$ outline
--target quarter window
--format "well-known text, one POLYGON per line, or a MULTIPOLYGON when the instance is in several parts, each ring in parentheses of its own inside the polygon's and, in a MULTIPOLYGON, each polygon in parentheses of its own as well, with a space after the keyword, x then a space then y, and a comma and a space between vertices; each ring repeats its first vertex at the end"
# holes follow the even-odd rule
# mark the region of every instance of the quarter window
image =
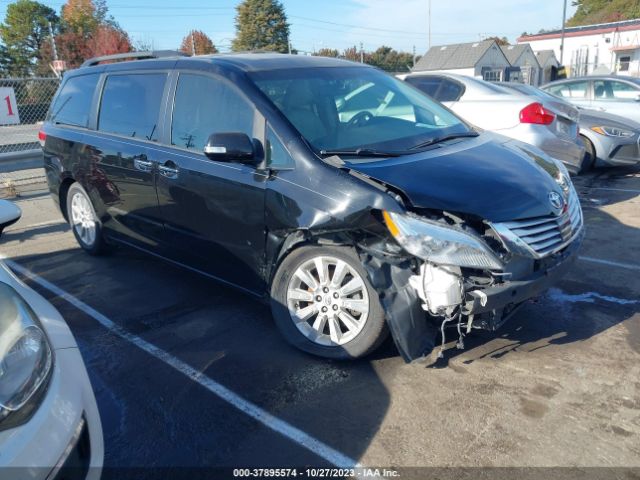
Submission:
POLYGON ((269 126, 267 133, 267 165, 272 168, 279 169, 288 169, 294 167, 294 162, 290 155, 282 143, 269 126))
POLYGON ((89 117, 91 110, 94 93, 99 77, 98 73, 89 75, 75 76, 70 78, 65 82, 50 111, 48 120, 56 123, 74 126, 83 127, 87 126, 89 117))
POLYGON ((164 86, 167 76, 166 74, 132 74, 128 75, 112 75, 107 78, 102 96, 98 127, 100 131, 122 135, 129 137, 157 141, 159 132, 157 127, 164 86))
POLYGON ((202 151, 209 136, 214 133, 233 132, 242 132, 253 138, 254 111, 251 105, 231 86, 220 80, 207 76, 188 74, 181 74, 178 81, 175 97, 171 133, 171 144, 180 147, 202 151))

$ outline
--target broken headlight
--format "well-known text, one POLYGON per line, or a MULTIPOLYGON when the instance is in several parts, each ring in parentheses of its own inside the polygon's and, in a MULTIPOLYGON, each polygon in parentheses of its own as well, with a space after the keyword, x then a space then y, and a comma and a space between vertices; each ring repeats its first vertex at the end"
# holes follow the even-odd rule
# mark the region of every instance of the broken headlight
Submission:
POLYGON ((463 231, 443 224, 414 216, 384 211, 383 215, 387 228, 392 235, 405 250, 415 256, 433 263, 438 264, 491 270, 502 269, 502 263, 481 239, 463 231))
POLYGON ((10 285, 0 282, 0 430, 13 427, 25 421, 36 408, 31 402, 45 385, 53 366, 53 354, 47 338, 35 314, 23 299, 10 285))

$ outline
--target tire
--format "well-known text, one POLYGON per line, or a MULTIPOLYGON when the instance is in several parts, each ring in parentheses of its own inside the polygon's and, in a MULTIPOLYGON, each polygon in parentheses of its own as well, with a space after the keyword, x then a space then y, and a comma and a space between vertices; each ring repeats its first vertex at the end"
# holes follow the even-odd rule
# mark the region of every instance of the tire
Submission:
POLYGON ((595 166, 596 158, 596 153, 595 148, 592 142, 586 137, 581 135, 581 137, 585 146, 585 157, 582 168, 578 173, 580 174, 585 173, 591 170, 595 166))
POLYGON ((73 183, 68 190, 66 204, 68 222, 78 243, 85 252, 96 256, 106 253, 107 249, 104 239, 102 225, 96 213, 89 196, 82 186, 77 183, 73 183))
POLYGON ((323 247, 309 246, 294 250, 283 260, 274 277, 271 288, 271 307, 276 324, 288 342, 301 350, 319 356, 334 359, 353 359, 365 356, 373 351, 384 341, 388 334, 384 312, 377 293, 372 286, 357 254, 351 247, 323 247), (325 272, 325 281, 321 282, 317 261, 325 272), (306 280, 317 285, 307 284, 296 274, 301 271, 306 280), (312 313, 304 321, 300 317, 307 317, 306 311, 312 313), (346 301, 351 308, 345 307, 346 301))

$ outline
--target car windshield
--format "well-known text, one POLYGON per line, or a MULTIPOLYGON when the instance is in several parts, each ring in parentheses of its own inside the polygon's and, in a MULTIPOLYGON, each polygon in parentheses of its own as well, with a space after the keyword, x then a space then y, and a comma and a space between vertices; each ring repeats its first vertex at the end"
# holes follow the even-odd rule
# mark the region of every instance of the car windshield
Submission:
POLYGON ((453 136, 471 134, 472 130, 451 112, 419 91, 399 80, 376 69, 363 67, 278 70, 255 72, 250 75, 256 84, 317 152, 378 152, 409 153, 410 149, 453 136))

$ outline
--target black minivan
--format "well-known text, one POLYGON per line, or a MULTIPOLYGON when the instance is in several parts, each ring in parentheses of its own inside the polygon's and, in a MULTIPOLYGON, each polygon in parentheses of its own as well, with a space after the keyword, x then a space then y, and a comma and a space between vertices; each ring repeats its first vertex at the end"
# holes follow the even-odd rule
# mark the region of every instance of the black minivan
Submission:
POLYGON ((185 57, 165 52, 128 54, 94 59, 66 74, 40 134, 50 190, 84 251, 98 255, 114 244, 133 247, 228 284, 271 303, 274 319, 288 341, 305 351, 331 358, 358 358, 374 350, 390 331, 403 358, 409 362, 432 351, 440 331, 453 327, 460 341, 473 328, 495 330, 527 299, 544 291, 570 267, 582 240, 583 220, 578 198, 564 166, 534 147, 474 128, 414 88, 372 67, 337 59, 263 53, 185 57))

